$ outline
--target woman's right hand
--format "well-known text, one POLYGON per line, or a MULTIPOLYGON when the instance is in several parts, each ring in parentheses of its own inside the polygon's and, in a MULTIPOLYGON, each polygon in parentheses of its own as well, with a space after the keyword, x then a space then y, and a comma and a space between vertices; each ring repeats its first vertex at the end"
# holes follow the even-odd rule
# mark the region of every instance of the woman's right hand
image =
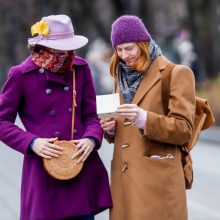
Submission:
POLYGON ((32 149, 38 156, 49 159, 53 157, 58 157, 63 154, 62 153, 63 148, 52 143, 58 139, 56 138, 35 138, 32 147, 32 149))
POLYGON ((101 126, 105 132, 109 133, 113 133, 115 130, 116 121, 115 118, 101 118, 100 121, 101 126))

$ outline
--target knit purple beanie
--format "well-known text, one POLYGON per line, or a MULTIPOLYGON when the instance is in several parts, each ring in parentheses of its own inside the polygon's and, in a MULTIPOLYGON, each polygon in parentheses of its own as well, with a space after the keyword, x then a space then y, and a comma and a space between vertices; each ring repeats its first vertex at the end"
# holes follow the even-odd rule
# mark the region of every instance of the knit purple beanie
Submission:
POLYGON ((144 24, 140 18, 136 16, 128 15, 124 15, 115 20, 113 24, 112 23, 111 38, 112 46, 115 47, 120 44, 131 42, 150 41, 151 37, 146 28, 144 24))

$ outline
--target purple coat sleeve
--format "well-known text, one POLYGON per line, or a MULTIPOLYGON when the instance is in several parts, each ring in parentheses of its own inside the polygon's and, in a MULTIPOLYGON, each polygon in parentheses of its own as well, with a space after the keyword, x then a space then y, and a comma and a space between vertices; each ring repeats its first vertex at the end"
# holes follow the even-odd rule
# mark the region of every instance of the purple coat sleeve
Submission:
POLYGON ((91 137, 95 139, 96 141, 96 150, 100 147, 102 140, 103 135, 103 131, 100 125, 100 124, 96 111, 96 95, 94 86, 92 78, 91 72, 88 65, 86 66, 86 70, 84 73, 84 77, 82 101, 82 108, 84 124, 84 133, 83 137, 91 137))
POLYGON ((17 114, 17 113, 22 106, 23 101, 22 96, 22 73, 19 66, 11 68, 9 72, 8 78, 3 88, 2 92, 0 96, 0 140, 10 147, 24 154, 26 153, 30 143, 37 136, 33 134, 23 130, 14 124, 17 114))

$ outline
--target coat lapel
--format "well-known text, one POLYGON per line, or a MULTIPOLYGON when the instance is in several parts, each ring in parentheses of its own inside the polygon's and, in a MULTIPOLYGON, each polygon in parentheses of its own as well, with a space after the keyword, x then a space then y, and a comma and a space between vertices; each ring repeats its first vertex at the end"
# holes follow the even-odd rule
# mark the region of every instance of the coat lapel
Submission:
POLYGON ((166 60, 163 56, 159 56, 152 64, 151 66, 145 75, 136 93, 132 102, 132 104, 138 104, 141 100, 154 85, 161 79, 161 75, 160 71, 165 68, 166 64, 166 60))
MULTIPOLYGON (((161 72, 166 66, 168 62, 168 60, 163 56, 158 56, 158 57, 152 64, 148 71, 145 75, 136 93, 132 102, 132 104, 138 104, 147 93, 161 78, 161 72)), ((117 83, 116 92, 120 94, 120 103, 123 104, 125 103, 123 95, 120 88, 118 84, 117 83)))

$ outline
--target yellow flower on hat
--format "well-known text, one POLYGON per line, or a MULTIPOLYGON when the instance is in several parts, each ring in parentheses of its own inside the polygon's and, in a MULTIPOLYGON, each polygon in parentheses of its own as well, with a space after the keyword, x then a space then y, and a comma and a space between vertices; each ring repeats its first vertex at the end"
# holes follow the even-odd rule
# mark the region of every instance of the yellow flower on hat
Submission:
POLYGON ((32 36, 36 34, 39 34, 45 36, 49 35, 49 27, 46 21, 42 20, 41 21, 36 23, 33 25, 32 24, 31 31, 32 36))

